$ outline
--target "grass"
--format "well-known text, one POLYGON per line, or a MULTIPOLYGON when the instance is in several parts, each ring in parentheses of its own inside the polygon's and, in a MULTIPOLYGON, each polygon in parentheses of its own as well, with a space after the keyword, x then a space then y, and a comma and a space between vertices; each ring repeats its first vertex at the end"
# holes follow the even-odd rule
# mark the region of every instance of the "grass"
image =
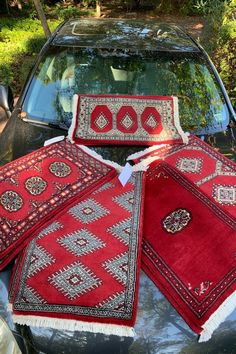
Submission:
MULTIPOLYGON (((34 60, 36 55, 46 40, 40 21, 35 19, 25 18, 15 18, 1 17, 0 26, 0 77, 2 83, 13 86, 16 94, 18 93, 34 60)), ((49 20, 49 26, 51 31, 54 31, 60 21, 49 20)))
MULTIPOLYGON (((10 16, 0 17, 0 82, 12 86, 14 90, 14 94, 18 95, 24 83, 30 68, 34 62, 36 57, 46 40, 41 23, 37 18, 37 15, 35 9, 28 11, 17 12, 12 8, 10 16)), ((61 3, 59 3, 51 7, 45 6, 45 12, 48 19, 48 24, 52 33, 60 23, 67 18, 89 16, 94 16, 95 12, 94 9, 86 8, 82 8, 74 6, 65 6, 61 3)))

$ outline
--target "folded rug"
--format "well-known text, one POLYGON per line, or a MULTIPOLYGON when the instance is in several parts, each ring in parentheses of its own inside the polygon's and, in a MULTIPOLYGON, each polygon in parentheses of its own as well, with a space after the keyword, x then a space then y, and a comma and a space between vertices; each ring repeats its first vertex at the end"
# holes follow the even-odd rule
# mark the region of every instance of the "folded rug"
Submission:
POLYGON ((75 95, 73 99, 73 118, 71 126, 68 133, 69 138, 77 143, 89 145, 119 144, 132 145, 143 144, 148 145, 159 144, 165 142, 187 142, 187 136, 183 131, 179 123, 178 102, 178 98, 170 96, 145 96, 111 95, 75 95))
POLYGON ((145 272, 161 291, 193 330, 200 335, 200 341, 205 341, 209 339, 212 333, 218 326, 236 307, 236 220, 221 208, 181 173, 177 170, 164 162, 154 161, 150 166, 146 174, 143 235, 142 266, 145 272))
POLYGON ((164 145, 158 149, 157 147, 152 147, 129 157, 137 163, 141 161, 147 165, 152 161, 156 159, 160 159, 165 161, 176 168, 189 179, 212 199, 236 219, 236 163, 227 158, 209 145, 197 137, 190 135, 188 144, 184 144, 164 145))
POLYGON ((69 206, 56 215, 37 235, 29 244, 22 255, 18 259, 13 275, 10 292, 10 300, 13 312, 13 320, 18 323, 36 326, 42 326, 63 329, 80 330, 125 336, 133 335, 133 327, 136 315, 140 264, 142 216, 143 202, 142 187, 143 179, 142 172, 136 172, 127 184, 123 188, 118 178, 114 178, 86 197, 78 198, 69 206))
POLYGON ((0 170, 0 271, 23 248, 32 236, 37 228, 41 226, 49 219, 60 210, 60 208, 70 202, 79 195, 89 193, 97 187, 101 182, 104 183, 115 175, 116 171, 114 167, 96 157, 92 151, 81 146, 72 145, 69 141, 63 141, 44 147, 4 166, 0 170))

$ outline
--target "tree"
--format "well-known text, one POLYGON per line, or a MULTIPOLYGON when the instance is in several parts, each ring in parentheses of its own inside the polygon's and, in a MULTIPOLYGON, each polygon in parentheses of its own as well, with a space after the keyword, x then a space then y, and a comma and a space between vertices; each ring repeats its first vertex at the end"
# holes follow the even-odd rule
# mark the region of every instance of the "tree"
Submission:
POLYGON ((9 10, 8 0, 3 0, 5 1, 0 1, 1 7, 0 13, 3 12, 1 13, 5 13, 9 14, 10 13, 9 10))
POLYGON ((42 5, 40 0, 33 0, 34 4, 40 20, 41 21, 44 32, 47 38, 49 38, 51 34, 46 18, 42 5))
POLYGON ((96 0, 96 16, 99 17, 101 16, 101 0, 96 0))

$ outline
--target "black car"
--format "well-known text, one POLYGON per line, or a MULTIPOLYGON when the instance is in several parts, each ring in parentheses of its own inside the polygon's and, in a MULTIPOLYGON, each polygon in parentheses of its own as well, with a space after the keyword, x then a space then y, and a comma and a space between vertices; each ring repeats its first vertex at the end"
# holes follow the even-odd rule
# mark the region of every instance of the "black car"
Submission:
MULTIPOLYGON (((236 151, 235 112, 220 78, 213 64, 201 46, 180 28, 150 21, 73 19, 61 24, 42 49, 28 78, 16 105, 13 109, 13 96, 10 88, 0 84, 0 106, 6 111, 6 124, 0 136, 0 164, 3 165, 42 146, 46 140, 59 135, 66 135, 72 119, 72 98, 75 93, 177 96, 179 101, 180 122, 183 130, 197 135, 231 159, 236 161, 236 151)), ((0 273, 0 314, 7 322, 18 341, 23 353, 69 353, 108 354, 128 353, 132 354, 155 353, 233 353, 236 349, 236 311, 215 331, 211 340, 205 343, 197 343, 197 337, 152 283, 145 274, 141 274, 138 311, 135 329, 136 335, 135 339, 82 332, 73 332, 56 330, 48 328, 37 328, 14 325, 7 309, 7 291, 12 264, 0 273)), ((93 148, 105 158, 124 165, 128 156, 133 152, 144 150, 144 146, 98 146, 93 148)))

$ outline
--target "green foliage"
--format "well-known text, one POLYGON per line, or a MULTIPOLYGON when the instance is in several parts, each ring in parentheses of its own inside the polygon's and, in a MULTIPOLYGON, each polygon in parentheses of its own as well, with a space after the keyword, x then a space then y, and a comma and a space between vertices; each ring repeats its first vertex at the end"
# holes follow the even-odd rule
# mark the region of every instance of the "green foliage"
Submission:
POLYGON ((232 21, 228 22, 230 23, 226 23, 222 26, 221 31, 221 40, 222 42, 226 40, 235 39, 236 37, 236 20, 232 21))
POLYGON ((225 7, 225 11, 222 18, 222 25, 220 29, 219 34, 218 44, 213 54, 213 57, 216 64, 218 70, 229 94, 233 102, 236 102, 236 40, 235 42, 236 34, 236 0, 231 0, 225 7))
MULTIPOLYGON (((197 0, 150 0, 147 2, 155 7, 155 14, 165 13, 187 15, 205 15, 207 20, 204 29, 206 36, 202 43, 209 53, 213 56, 213 60, 216 65, 225 84, 231 98, 236 101, 236 43, 236 0, 197 0)), ((0 80, 6 84, 10 84, 14 83, 17 93, 25 78, 27 71, 27 65, 30 66, 36 55, 46 40, 43 31, 40 21, 37 19, 37 15, 32 1, 22 0, 22 11, 16 7, 8 6, 11 16, 7 17, 1 17, 0 26, 0 80), (25 62, 25 56, 28 56, 25 62)), ((53 31, 59 22, 70 17, 81 16, 93 16, 95 11, 95 0, 61 0, 60 2, 55 0, 43 0, 44 8, 47 18, 55 19, 47 22, 53 31)), ((121 9, 122 8, 128 11, 128 7, 139 4, 139 8, 146 4, 147 0, 119 0, 107 1, 103 0, 103 7, 108 6, 121 9)), ((9 0, 9 4, 14 3, 9 0)))
MULTIPOLYGON (((21 65, 25 61, 21 58, 26 54, 31 57, 31 63, 34 58, 35 54, 39 52, 40 49, 46 40, 40 21, 27 18, 6 18, 2 17, 0 24, 0 74, 1 82, 10 85, 14 84, 17 94, 24 81, 26 74, 25 65, 21 65)), ((52 31, 58 25, 59 21, 49 21, 49 25, 52 31)))
MULTIPOLYGON (((22 9, 20 10, 16 7, 9 6, 10 16, 6 17, 1 17, 0 26, 0 82, 13 86, 17 94, 18 94, 25 80, 30 67, 34 61, 37 53, 39 52, 46 40, 41 23, 38 19, 37 14, 32 1, 26 1, 22 0, 22 9)), ((48 0, 44 0, 44 10, 47 17, 52 19, 47 21, 51 31, 54 31, 57 25, 65 19, 77 16, 90 16, 94 15, 94 10, 86 8, 91 4, 91 0, 79 1, 80 5, 87 6, 83 10, 71 1, 69 4, 64 1, 58 2, 53 1, 54 5, 48 0)))
POLYGON ((218 0, 214 0, 214 7, 209 7, 207 12, 206 15, 206 20, 204 28, 204 36, 202 42, 203 45, 210 54, 212 54, 219 44, 219 40, 222 26, 223 23, 223 19, 226 7, 226 1, 218 0))
POLYGON ((156 9, 162 13, 166 14, 170 14, 177 13, 181 15, 207 15, 211 13, 218 12, 219 8, 223 7, 226 0, 214 0, 214 3, 212 3, 212 0, 175 0, 177 1, 169 0, 157 0, 152 2, 156 5, 156 9))
POLYGON ((213 5, 212 0, 192 0, 188 2, 191 3, 197 14, 204 15, 215 14, 220 12, 218 11, 222 11, 224 7, 226 1, 224 0, 214 0, 214 4, 213 5))
POLYGON ((56 3, 55 6, 46 8, 47 10, 48 15, 51 17, 56 18, 62 21, 63 20, 76 17, 87 16, 93 16, 95 12, 93 9, 91 9, 81 10, 80 8, 73 5, 70 5, 64 6, 60 3, 56 3))
POLYGON ((231 0, 225 8, 225 12, 224 14, 223 21, 221 29, 221 42, 225 41, 226 40, 230 40, 236 38, 236 0, 231 0))
POLYGON ((236 0, 223 1, 219 0, 214 0, 214 7, 209 7, 207 14, 207 19, 205 27, 205 39, 203 40, 203 44, 210 53, 218 71, 225 85, 232 102, 236 102, 236 40, 235 42, 236 34, 236 0))

